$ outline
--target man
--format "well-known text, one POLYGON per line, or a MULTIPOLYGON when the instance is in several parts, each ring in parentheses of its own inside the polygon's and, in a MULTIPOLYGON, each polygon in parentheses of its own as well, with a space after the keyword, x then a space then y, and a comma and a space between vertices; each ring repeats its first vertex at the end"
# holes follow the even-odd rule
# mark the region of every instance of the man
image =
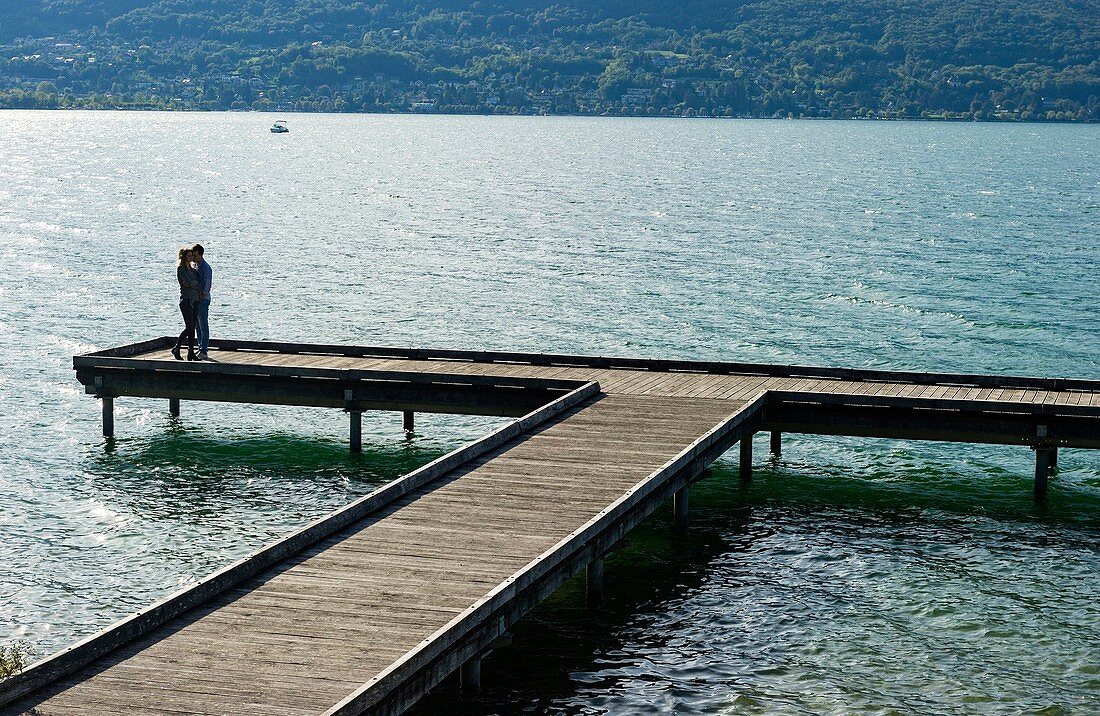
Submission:
POLYGON ((210 303, 210 296, 212 281, 212 270, 209 263, 204 260, 204 247, 200 244, 195 244, 192 250, 197 262, 196 268, 199 274, 199 300, 196 305, 196 335, 199 345, 198 360, 208 360, 209 336, 208 315, 210 303))

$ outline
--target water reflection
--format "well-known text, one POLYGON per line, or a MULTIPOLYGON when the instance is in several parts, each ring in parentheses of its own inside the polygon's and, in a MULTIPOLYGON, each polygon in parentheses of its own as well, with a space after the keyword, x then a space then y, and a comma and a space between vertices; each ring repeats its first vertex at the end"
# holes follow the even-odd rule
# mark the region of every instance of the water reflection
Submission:
POLYGON ((214 439, 208 433, 178 425, 166 432, 134 440, 118 439, 114 450, 91 454, 83 466, 92 486, 107 498, 153 519, 175 520, 186 513, 201 518, 208 509, 232 505, 234 509, 265 505, 274 501, 290 504, 305 497, 313 512, 320 499, 324 505, 355 497, 440 455, 438 448, 422 448, 414 441, 365 444, 361 455, 350 454, 346 444, 314 438, 306 440, 292 434, 242 435, 230 433, 214 439))

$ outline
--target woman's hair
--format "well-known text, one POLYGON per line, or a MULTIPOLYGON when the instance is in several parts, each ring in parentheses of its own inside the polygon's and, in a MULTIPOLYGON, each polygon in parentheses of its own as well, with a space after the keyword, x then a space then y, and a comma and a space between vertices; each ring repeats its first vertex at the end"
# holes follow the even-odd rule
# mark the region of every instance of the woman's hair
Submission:
POLYGON ((192 251, 191 247, 186 247, 186 246, 179 249, 178 256, 177 265, 182 265, 187 254, 191 253, 192 251))

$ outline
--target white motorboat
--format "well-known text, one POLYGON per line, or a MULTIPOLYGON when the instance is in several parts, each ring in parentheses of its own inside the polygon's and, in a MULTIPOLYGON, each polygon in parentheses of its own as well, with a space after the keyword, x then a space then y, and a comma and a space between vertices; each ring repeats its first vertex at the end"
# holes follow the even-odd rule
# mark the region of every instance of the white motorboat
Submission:
POLYGON ((274 125, 270 128, 270 132, 275 133, 286 133, 290 131, 285 120, 279 120, 274 123, 274 125))

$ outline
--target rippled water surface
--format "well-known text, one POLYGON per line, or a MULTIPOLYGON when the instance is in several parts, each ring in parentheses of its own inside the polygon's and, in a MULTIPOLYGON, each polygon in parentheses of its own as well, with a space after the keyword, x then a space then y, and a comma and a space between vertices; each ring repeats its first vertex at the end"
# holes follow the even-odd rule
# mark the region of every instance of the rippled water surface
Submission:
MULTIPOLYGON (((416 437, 407 441, 394 413, 365 419, 363 456, 347 455, 345 417, 337 411, 187 403, 176 421, 160 401, 118 400, 115 444, 99 438, 98 407, 71 375, 72 354, 178 331, 172 259, 178 245, 200 240, 215 270, 212 332, 222 337, 567 352, 1100 377, 1100 130, 1089 126, 295 115, 288 135, 271 135, 259 115, 5 112, 0 124, 0 644, 22 638, 46 655, 498 424, 483 418, 421 416, 416 437)), ((777 461, 759 447, 755 481, 743 488, 725 462, 694 492, 692 529, 677 535, 658 512, 608 564, 608 604, 590 612, 573 582, 516 627, 514 644, 487 660, 482 701, 464 701, 446 684, 419 709, 420 714, 1093 713, 1100 711, 1100 455, 1066 450, 1046 505, 1030 501, 1031 452, 1022 448, 789 436, 777 461)))

